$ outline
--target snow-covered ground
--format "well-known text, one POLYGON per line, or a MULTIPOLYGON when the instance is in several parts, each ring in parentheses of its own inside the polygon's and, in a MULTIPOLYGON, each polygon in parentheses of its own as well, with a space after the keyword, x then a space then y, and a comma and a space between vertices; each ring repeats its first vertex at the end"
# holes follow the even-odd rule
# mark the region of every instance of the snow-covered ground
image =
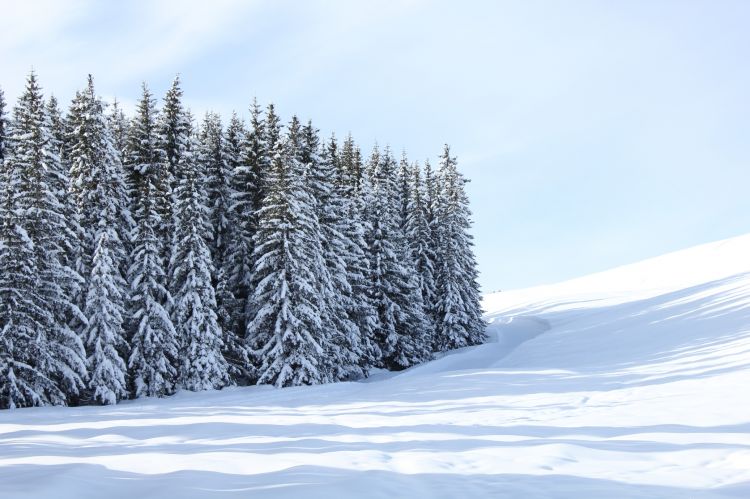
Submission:
POLYGON ((277 390, 263 387, 237 388, 206 394, 182 393, 169 399, 128 402, 112 407, 26 409, 0 412, 0 498, 74 498, 333 497, 618 497, 693 498, 750 497, 750 236, 742 236, 555 285, 489 295, 485 300, 491 343, 461 350, 400 374, 379 373, 366 382, 277 390))

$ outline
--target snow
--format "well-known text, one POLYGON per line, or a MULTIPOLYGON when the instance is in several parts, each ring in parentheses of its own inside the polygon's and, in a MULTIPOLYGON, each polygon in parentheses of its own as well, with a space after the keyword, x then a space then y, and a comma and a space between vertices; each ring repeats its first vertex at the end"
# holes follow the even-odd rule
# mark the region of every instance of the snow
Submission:
POLYGON ((108 407, 22 409, 0 413, 0 497, 100 498, 203 497, 610 497, 707 498, 750 497, 750 235, 702 246, 560 284, 489 295, 484 300, 490 343, 458 350, 401 373, 378 372, 365 382, 281 389, 254 387, 199 393, 180 392, 172 398, 131 401, 108 407))

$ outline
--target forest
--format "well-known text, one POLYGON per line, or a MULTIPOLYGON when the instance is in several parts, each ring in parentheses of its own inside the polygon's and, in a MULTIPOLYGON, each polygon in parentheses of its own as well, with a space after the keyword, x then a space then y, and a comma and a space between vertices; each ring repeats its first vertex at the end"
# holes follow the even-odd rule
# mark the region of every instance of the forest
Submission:
POLYGON ((284 123, 273 105, 263 108, 253 100, 246 121, 235 113, 225 122, 213 111, 197 120, 185 104, 178 77, 159 104, 146 85, 131 117, 115 102, 107 103, 96 94, 91 75, 64 112, 54 96, 46 97, 33 71, 12 111, 0 94, 0 408, 53 405, 113 404, 127 398, 168 396, 179 390, 202 391, 233 385, 267 384, 282 387, 362 379, 375 369, 401 370, 432 359, 437 353, 484 342, 484 332, 466 181, 446 144, 433 170, 429 160, 417 162, 377 146, 366 156, 351 136, 323 138, 313 124, 294 117, 284 123))

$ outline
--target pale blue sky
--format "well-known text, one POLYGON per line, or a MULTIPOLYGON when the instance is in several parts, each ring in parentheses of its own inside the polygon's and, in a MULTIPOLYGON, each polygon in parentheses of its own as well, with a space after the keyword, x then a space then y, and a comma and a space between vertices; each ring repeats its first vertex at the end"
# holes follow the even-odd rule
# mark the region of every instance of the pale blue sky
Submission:
POLYGON ((376 140, 398 151, 405 147, 412 159, 436 158, 444 142, 450 143, 464 172, 472 179, 469 190, 475 217, 474 230, 484 292, 558 281, 701 243, 750 231, 750 2, 721 0, 689 1, 385 1, 184 1, 164 2, 30 1, 0 0, 0 85, 12 101, 18 95, 30 66, 35 68, 44 87, 67 103, 90 71, 101 94, 133 103, 144 79, 160 97, 177 71, 183 75, 186 100, 197 114, 211 108, 226 115, 236 108, 243 116, 252 97, 275 102, 286 119, 293 113, 312 119, 324 134, 351 132, 367 151, 376 140))

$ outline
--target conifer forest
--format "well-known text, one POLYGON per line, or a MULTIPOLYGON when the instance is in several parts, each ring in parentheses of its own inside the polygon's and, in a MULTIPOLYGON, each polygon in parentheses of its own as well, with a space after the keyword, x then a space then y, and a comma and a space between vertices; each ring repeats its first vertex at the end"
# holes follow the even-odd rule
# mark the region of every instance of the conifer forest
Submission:
POLYGON ((376 369, 400 370, 425 362, 441 352, 484 342, 484 331, 465 182, 447 144, 436 160, 418 162, 382 146, 364 152, 351 137, 322 136, 311 122, 279 117, 273 105, 250 104, 247 116, 192 115, 184 102, 179 77, 161 100, 144 85, 132 116, 98 96, 91 75, 68 106, 45 93, 33 72, 14 107, 0 95, 0 408, 54 405, 114 404, 123 399, 169 396, 178 390, 203 391, 234 385, 266 384, 283 387, 362 379, 376 369))

